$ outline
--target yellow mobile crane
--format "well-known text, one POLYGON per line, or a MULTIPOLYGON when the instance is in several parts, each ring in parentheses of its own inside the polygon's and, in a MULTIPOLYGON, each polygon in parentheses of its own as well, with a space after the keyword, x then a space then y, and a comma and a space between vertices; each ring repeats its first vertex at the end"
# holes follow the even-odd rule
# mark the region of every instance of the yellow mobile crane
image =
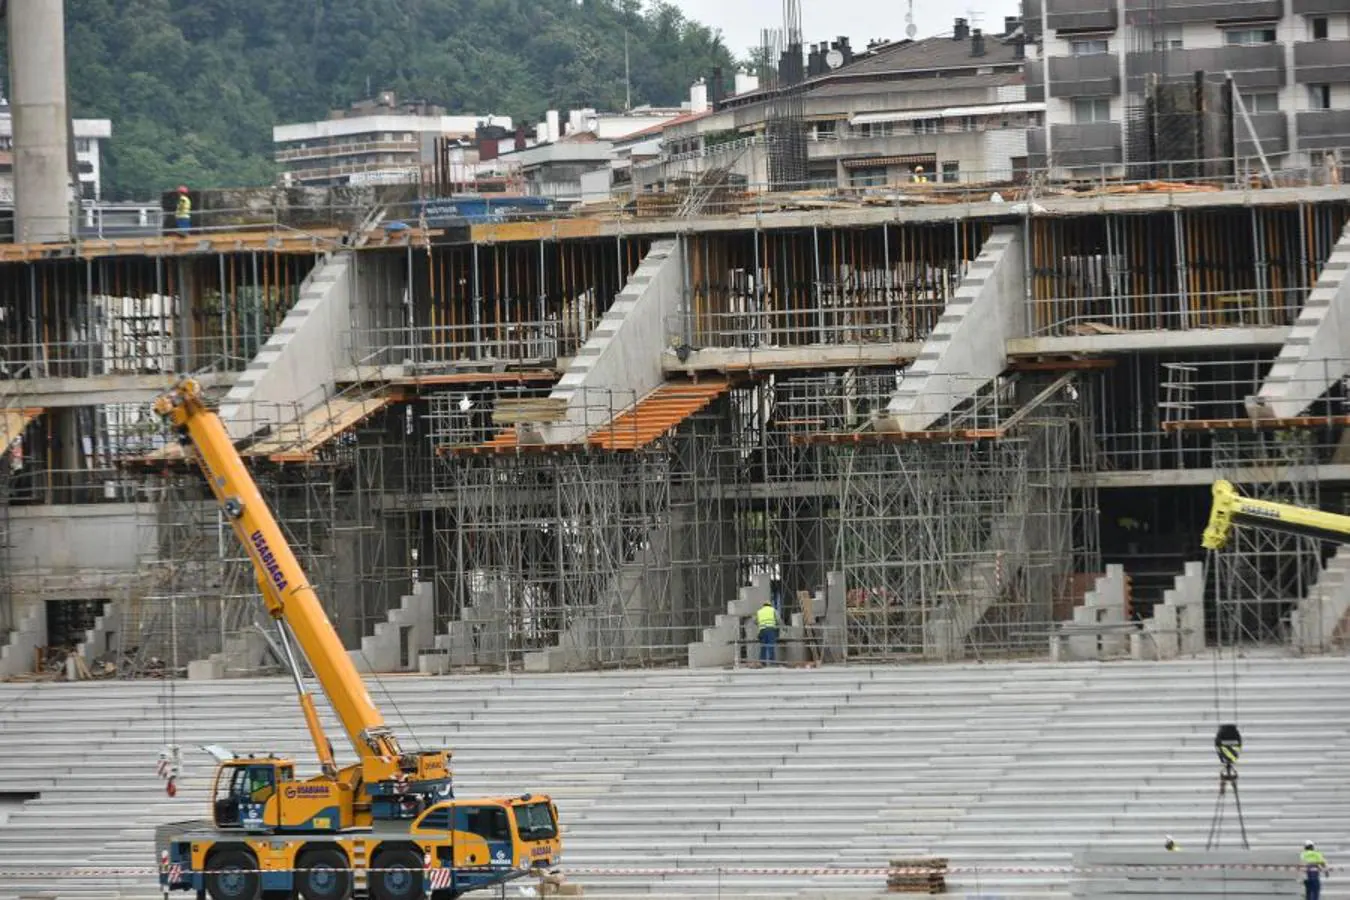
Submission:
POLYGON ((1242 497, 1230 482, 1220 479, 1212 486, 1212 504, 1210 517, 1202 538, 1203 547, 1210 550, 1221 550, 1228 542, 1233 526, 1240 525, 1264 528, 1337 543, 1350 543, 1350 516, 1342 515, 1271 501, 1242 497))
POLYGON ((212 790, 212 820, 161 826, 156 835, 163 889, 195 890, 199 900, 259 900, 262 894, 307 900, 343 900, 360 895, 376 900, 445 900, 559 863, 561 851, 555 804, 543 795, 467 800, 453 799, 448 750, 410 751, 403 749, 373 702, 306 577, 219 418, 205 406, 197 382, 187 378, 155 402, 156 413, 167 419, 208 480, 211 490, 254 565, 263 599, 276 627, 322 772, 313 778, 297 778, 293 760, 270 755, 228 758, 219 765, 212 790), (359 762, 339 767, 292 648, 292 635, 342 725, 359 762))

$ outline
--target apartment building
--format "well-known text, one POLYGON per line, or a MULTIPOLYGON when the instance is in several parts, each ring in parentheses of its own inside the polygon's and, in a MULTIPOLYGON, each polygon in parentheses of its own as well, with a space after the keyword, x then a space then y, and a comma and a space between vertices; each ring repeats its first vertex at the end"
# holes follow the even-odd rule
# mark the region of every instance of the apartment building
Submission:
MULTIPOLYGON (((393 92, 384 92, 373 100, 360 102, 345 110, 333 111, 327 120, 274 126, 275 157, 286 183, 306 186, 416 182, 435 159, 438 139, 459 140, 471 145, 480 127, 489 125, 511 130, 510 116, 447 115, 442 107, 421 103, 399 104, 393 92)), ((467 166, 478 162, 472 149, 463 161, 467 166)))
MULTIPOLYGON (((96 201, 102 198, 102 157, 103 143, 111 138, 112 127, 110 119, 73 119, 71 123, 75 158, 80 188, 80 198, 85 201, 96 201)), ((8 102, 0 97, 0 206, 12 206, 14 201, 13 184, 13 123, 8 102)))
MULTIPOLYGON (((1000 34, 987 34, 958 18, 950 35, 874 45, 856 55, 845 38, 808 48, 805 79, 800 86, 800 107, 807 140, 806 182, 820 188, 877 186, 910 180, 922 166, 924 177, 947 182, 1006 180, 1026 168, 1027 128, 1040 124, 1044 104, 1027 98, 1024 72, 1025 44, 1018 19, 1009 18, 1000 34)), ((770 182, 768 129, 782 106, 782 92, 769 85, 720 98, 715 94, 705 103, 695 102, 689 114, 653 130, 662 139, 659 156, 632 161, 632 184, 640 192, 723 168, 757 186, 770 182)))
POLYGON ((1141 117, 1148 83, 1193 81, 1199 71, 1208 82, 1232 80, 1246 117, 1235 106, 1236 155, 1255 158, 1262 151, 1275 167, 1319 165, 1327 151, 1350 146, 1350 3, 1338 0, 1026 0, 1026 31, 1038 44, 1027 67, 1029 99, 1045 101, 1045 125, 1028 136, 1032 166, 1049 166, 1060 176, 1115 174, 1140 157, 1137 141, 1132 151, 1130 122, 1141 117))

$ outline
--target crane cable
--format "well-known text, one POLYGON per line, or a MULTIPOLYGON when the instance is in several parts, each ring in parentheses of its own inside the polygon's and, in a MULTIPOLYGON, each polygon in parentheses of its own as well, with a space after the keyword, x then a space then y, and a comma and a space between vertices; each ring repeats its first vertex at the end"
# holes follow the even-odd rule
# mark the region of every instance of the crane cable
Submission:
POLYGON ((1216 723, 1224 722, 1222 671, 1226 645, 1231 642, 1231 722, 1236 725, 1240 724, 1239 707, 1239 682, 1236 611, 1234 599, 1231 595, 1233 588, 1230 578, 1227 585, 1230 596, 1224 598, 1222 588, 1218 583, 1217 550, 1207 550, 1203 574, 1204 583, 1208 585, 1211 574, 1215 576, 1215 638, 1213 654, 1214 708, 1216 723), (1229 626, 1225 636, 1225 625, 1229 626))

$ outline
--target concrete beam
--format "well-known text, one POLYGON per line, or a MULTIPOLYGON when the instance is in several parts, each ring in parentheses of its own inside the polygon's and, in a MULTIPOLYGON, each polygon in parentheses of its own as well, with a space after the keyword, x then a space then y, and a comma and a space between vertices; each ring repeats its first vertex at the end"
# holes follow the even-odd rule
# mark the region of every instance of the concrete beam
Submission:
MULTIPOLYGON (((0 381, 0 401, 11 406, 37 407, 47 409, 79 407, 112 403, 133 403, 150 402, 170 388, 180 376, 174 375, 106 375, 81 378, 43 378, 0 381)), ((237 373, 204 373, 195 377, 205 390, 227 390, 237 378, 237 373)))
POLYGON ((1218 349, 1268 348, 1282 346, 1292 330, 1287 326, 1269 326, 1183 330, 1134 331, 1111 334, 1030 337, 1013 339, 1007 342, 1007 354, 1011 357, 1080 353, 1091 354, 1149 351, 1198 351, 1218 349))
POLYGON ((71 236, 71 159, 67 93, 64 18, 64 0, 24 0, 7 4, 7 13, 13 135, 14 241, 21 243, 69 243, 71 236))
MULTIPOLYGON (((1095 487, 1101 489, 1129 489, 1145 487, 1179 487, 1208 486, 1221 477, 1243 484, 1278 483, 1287 480, 1288 471, 1273 467, 1261 467, 1248 470, 1220 470, 1212 468, 1124 471, 1101 471, 1090 473, 1074 473, 1069 481, 1073 487, 1095 487)), ((1350 464, 1328 464, 1312 467, 1313 480, 1322 483, 1335 483, 1350 482, 1350 464)))
POLYGON ((919 356, 923 345, 919 342, 894 342, 873 344, 817 345, 744 349, 727 349, 713 348, 694 350, 681 362, 674 350, 664 351, 662 364, 666 374, 693 375, 712 372, 726 374, 798 370, 841 369, 860 367, 905 366, 919 356))
MULTIPOLYGON (((657 236, 783 229, 874 226, 889 223, 900 224, 942 222, 972 219, 1008 222, 1024 220, 1028 210, 1023 204, 997 203, 987 201, 802 210, 775 210, 773 198, 766 198, 761 212, 750 208, 744 214, 696 216, 678 219, 630 220, 618 219, 561 228, 552 221, 533 223, 533 228, 493 231, 493 240, 551 240, 575 234, 596 237, 657 236)), ((1270 206, 1350 200, 1350 185, 1211 192, 1166 192, 1039 197, 1030 213, 1034 216, 1060 216, 1111 213, 1132 213, 1188 209, 1270 206)))

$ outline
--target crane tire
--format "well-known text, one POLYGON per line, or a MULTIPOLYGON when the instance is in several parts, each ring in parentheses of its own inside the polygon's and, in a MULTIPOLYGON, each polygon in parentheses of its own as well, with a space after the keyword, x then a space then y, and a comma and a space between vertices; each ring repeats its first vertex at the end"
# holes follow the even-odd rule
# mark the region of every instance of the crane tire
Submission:
POLYGON ((375 900, 418 900, 426 896, 424 884, 424 864, 422 856, 413 850, 404 846, 381 853, 374 858, 372 868, 368 880, 371 897, 375 900))
POLYGON ((258 900, 261 884, 256 858, 246 850, 227 849, 212 855, 208 862, 205 877, 206 894, 213 900, 258 900))
POLYGON ((303 900, 348 900, 351 896, 352 878, 346 855, 333 847, 306 850, 300 857, 297 864, 296 885, 298 896, 303 900))

